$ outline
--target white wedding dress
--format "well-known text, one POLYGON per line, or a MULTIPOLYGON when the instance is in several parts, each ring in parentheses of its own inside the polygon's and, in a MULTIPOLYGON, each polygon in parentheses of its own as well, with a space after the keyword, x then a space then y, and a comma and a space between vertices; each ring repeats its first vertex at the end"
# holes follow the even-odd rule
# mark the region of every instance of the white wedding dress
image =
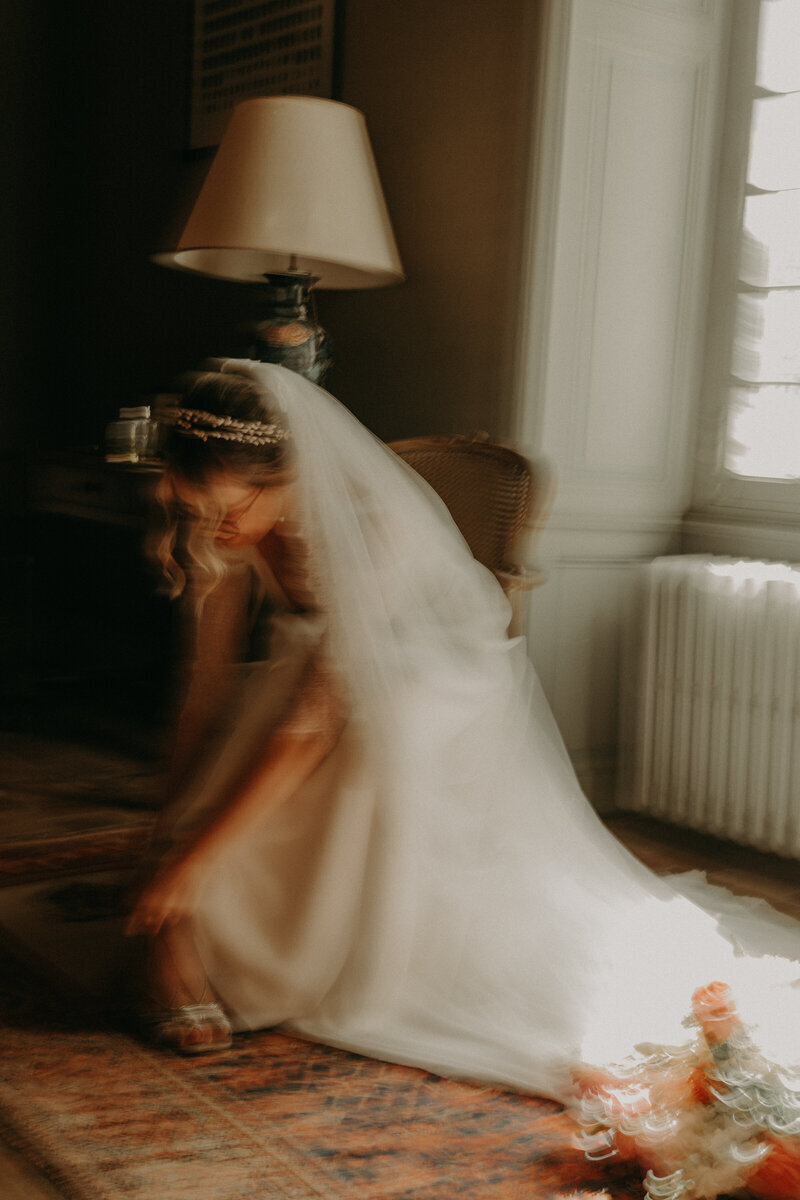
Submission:
MULTIPOLYGON (((297 462, 293 535, 307 552, 304 603, 295 601, 274 573, 243 557, 207 608, 208 625, 249 614, 250 653, 224 703, 225 719, 180 807, 176 836, 207 808, 224 802, 225 790, 281 722, 339 722, 336 746, 291 801, 266 817, 259 832, 222 864, 204 895, 196 921, 198 943, 210 980, 240 1030, 281 1024, 304 1036, 370 1055, 568 1101, 577 1064, 621 1062, 643 1043, 678 1046, 694 1036, 684 1027, 694 989, 720 979, 731 985, 742 1016, 766 1055, 800 1064, 800 927, 759 904, 747 905, 692 878, 670 882, 651 875, 608 833, 583 797, 521 640, 506 637, 509 607, 493 576, 472 558, 444 508, 429 488, 326 393, 281 368, 231 360, 225 369, 248 373, 262 385, 291 431, 297 462), (293 702, 312 662, 327 664, 319 688, 301 688, 304 704, 293 702)), ((213 681, 200 653, 194 688, 208 704, 213 681)))

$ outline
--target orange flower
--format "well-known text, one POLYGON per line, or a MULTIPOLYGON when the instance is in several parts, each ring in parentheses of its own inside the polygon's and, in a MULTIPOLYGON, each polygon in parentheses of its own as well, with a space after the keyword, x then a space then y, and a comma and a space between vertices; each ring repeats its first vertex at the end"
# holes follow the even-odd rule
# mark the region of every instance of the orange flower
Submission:
POLYGON ((722 982, 717 981, 696 990, 692 998, 693 1011, 707 1041, 712 1045, 726 1041, 740 1024, 736 1008, 731 991, 728 985, 722 982))
POLYGON ((772 1144, 771 1152, 755 1172, 746 1181, 748 1192, 762 1200, 796 1200, 800 1193, 800 1148, 769 1137, 765 1139, 772 1144))

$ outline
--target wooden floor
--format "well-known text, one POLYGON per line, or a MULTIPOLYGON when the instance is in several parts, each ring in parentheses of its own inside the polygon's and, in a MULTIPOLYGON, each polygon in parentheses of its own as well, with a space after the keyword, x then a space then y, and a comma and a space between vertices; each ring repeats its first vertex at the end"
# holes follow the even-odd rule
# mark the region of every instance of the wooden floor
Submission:
POLYGON ((736 845, 633 814, 626 813, 605 818, 607 826, 638 858, 659 875, 698 869, 706 872, 709 883, 728 888, 733 894, 761 897, 777 908, 800 921, 800 862, 736 845))
MULTIPOLYGON (((800 863, 747 849, 672 827, 631 813, 606 818, 609 829, 643 862, 659 874, 703 869, 712 883, 727 887, 733 892, 764 898, 777 908, 800 920, 800 863)), ((61 1195, 40 1174, 9 1147, 0 1141, 0 1176, 3 1200, 61 1200, 61 1195)))

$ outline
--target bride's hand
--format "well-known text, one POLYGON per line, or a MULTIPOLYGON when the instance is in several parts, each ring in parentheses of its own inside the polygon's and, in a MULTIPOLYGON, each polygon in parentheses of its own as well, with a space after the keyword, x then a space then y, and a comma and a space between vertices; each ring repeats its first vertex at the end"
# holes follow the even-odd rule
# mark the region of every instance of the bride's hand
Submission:
POLYGON ((130 935, 144 934, 152 937, 157 935, 164 926, 174 926, 184 919, 193 915, 196 909, 199 893, 205 874, 198 863, 186 858, 160 867, 153 878, 143 888, 135 901, 125 932, 130 935))

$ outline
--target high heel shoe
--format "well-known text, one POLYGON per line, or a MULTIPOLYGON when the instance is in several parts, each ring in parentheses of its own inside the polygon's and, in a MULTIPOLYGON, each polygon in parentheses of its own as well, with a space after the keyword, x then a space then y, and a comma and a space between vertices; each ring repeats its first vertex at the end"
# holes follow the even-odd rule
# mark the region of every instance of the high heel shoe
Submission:
POLYGON ((145 1011, 140 1014, 140 1021, 144 1032, 151 1042, 185 1055, 196 1055, 220 1052, 232 1046, 232 1027, 219 1002, 206 1000, 208 988, 206 986, 200 1001, 158 1011, 145 1011))

